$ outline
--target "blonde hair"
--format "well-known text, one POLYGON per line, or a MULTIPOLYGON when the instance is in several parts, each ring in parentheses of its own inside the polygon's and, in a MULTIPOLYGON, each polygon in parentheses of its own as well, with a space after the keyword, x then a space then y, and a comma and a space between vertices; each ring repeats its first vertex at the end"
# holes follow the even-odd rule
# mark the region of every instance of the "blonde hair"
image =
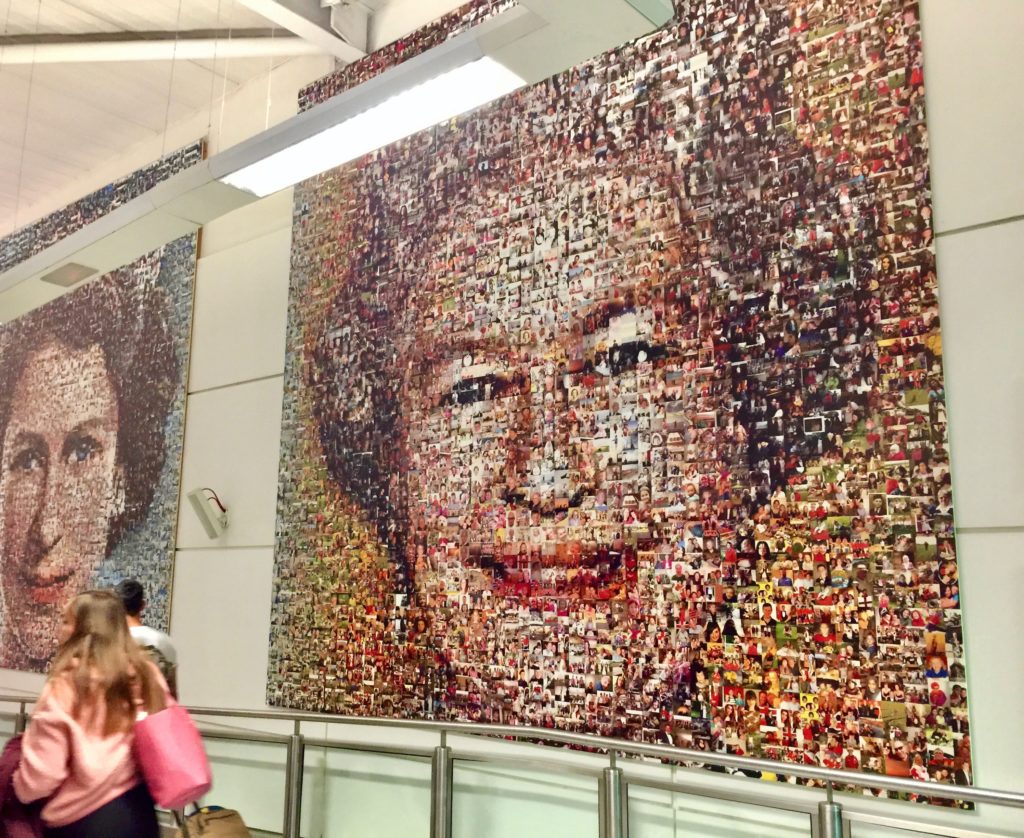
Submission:
POLYGON ((91 712, 104 710, 104 736, 130 729, 134 723, 137 697, 141 697, 142 708, 151 713, 165 708, 165 693, 155 668, 131 636, 121 598, 109 591, 93 590, 78 595, 68 607, 73 624, 72 634, 59 647, 48 676, 51 682, 65 677, 74 689, 73 717, 80 719, 87 709, 91 712))

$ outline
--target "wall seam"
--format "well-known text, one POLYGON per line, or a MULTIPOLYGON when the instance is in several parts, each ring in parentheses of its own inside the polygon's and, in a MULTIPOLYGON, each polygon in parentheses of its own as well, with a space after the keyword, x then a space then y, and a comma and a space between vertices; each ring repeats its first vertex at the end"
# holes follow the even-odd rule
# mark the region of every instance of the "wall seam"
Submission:
POLYGON ((193 390, 188 393, 189 397, 217 391, 239 386, 277 379, 283 379, 284 373, 283 372, 241 380, 199 389, 193 390))
POLYGON ((207 552, 213 550, 221 551, 238 550, 273 549, 274 544, 258 544, 254 545, 212 545, 208 547, 201 546, 195 547, 175 547, 175 553, 188 552, 207 552))
POLYGON ((1024 525, 994 525, 992 526, 963 526, 954 528, 957 533, 971 534, 984 533, 1015 533, 1024 532, 1024 525))
POLYGON ((1020 221, 1024 221, 1024 213, 1004 218, 981 222, 935 233, 935 238, 938 239, 959 234, 972 232, 1013 223, 1020 221))

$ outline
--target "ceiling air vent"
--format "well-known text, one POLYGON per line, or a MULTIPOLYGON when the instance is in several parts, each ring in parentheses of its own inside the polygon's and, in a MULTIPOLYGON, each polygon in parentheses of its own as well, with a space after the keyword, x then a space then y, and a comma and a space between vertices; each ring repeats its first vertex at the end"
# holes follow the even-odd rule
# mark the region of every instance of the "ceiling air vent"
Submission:
POLYGON ((96 273, 97 269, 74 262, 69 262, 41 277, 41 281, 67 288, 80 282, 96 273))

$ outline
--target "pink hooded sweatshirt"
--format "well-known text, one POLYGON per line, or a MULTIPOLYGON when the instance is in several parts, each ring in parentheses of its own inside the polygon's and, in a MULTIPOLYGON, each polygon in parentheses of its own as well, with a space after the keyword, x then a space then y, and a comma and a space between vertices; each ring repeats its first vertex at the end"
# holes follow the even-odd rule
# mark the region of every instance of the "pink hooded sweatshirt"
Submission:
MULTIPOLYGON (((132 749, 134 737, 131 729, 109 735, 104 734, 106 707, 102 703, 83 711, 77 720, 72 714, 75 692, 71 674, 66 673, 48 681, 37 703, 22 742, 22 759, 13 779, 14 791, 23 804, 49 797, 42 811, 42 820, 49 827, 64 826, 84 817, 143 782, 132 749)), ((150 663, 152 672, 168 695, 166 684, 156 666, 150 663)))

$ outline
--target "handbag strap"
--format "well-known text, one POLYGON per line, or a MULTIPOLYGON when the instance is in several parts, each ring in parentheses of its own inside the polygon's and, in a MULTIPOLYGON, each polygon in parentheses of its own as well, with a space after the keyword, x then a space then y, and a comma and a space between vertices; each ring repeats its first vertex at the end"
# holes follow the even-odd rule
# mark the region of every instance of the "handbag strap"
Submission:
MULTIPOLYGON (((187 806, 180 810, 171 810, 174 819, 183 837, 184 838, 189 838, 190 835, 188 825, 188 821, 190 816, 186 815, 187 806)), ((191 804, 196 809, 192 816, 198 815, 202 810, 197 801, 191 804)))

